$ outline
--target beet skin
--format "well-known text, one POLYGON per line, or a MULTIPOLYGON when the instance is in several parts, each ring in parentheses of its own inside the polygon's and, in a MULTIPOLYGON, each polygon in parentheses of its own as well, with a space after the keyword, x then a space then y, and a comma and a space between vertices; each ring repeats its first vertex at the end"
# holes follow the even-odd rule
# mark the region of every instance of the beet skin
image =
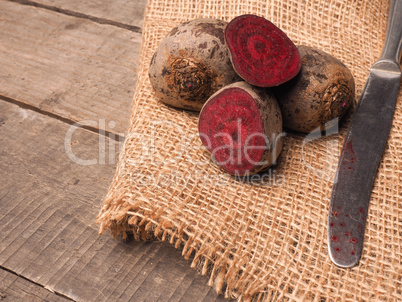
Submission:
POLYGON ((299 74, 294 78, 288 82, 273 89, 273 91, 277 99, 282 112, 284 127, 298 132, 307 133, 311 132, 326 125, 327 128, 336 123, 343 116, 354 101, 355 95, 355 85, 353 77, 350 71, 342 62, 325 52, 308 46, 298 46, 301 57, 302 67, 299 74))
POLYGON ((151 84, 155 92, 156 97, 163 102, 174 107, 192 110, 199 111, 207 99, 216 91, 226 85, 240 80, 232 66, 224 40, 224 32, 227 22, 216 19, 195 19, 181 24, 172 29, 168 35, 161 41, 151 60, 149 70, 149 76, 151 84))

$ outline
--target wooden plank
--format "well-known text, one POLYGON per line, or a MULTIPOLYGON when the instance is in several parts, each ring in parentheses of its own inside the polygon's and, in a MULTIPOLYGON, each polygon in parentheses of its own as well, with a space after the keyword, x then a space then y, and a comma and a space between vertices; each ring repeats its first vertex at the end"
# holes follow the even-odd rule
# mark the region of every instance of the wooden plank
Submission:
POLYGON ((102 0, 88 0, 84 1, 76 0, 71 0, 67 1, 63 0, 37 0, 33 1, 25 0, 13 0, 26 5, 28 5, 45 8, 50 10, 59 11, 63 13, 79 16, 85 16, 83 15, 91 16, 105 20, 110 20, 119 23, 130 25, 139 29, 142 27, 144 14, 147 3, 147 0, 136 0, 132 1, 126 0, 116 0, 112 1, 102 0))
POLYGON ((101 201, 107 190, 115 169, 113 156, 117 156, 120 142, 83 129, 77 128, 58 120, 4 101, 0 102, 0 205, 0 266, 33 282, 76 301, 155 301, 159 300, 184 301, 226 301, 207 286, 207 277, 198 275, 190 266, 189 261, 184 260, 179 251, 166 243, 154 242, 142 242, 114 240, 108 235, 99 236, 94 221, 99 210, 101 201), (113 144, 116 155, 109 157, 108 150, 113 144), (78 159, 95 161, 85 166, 78 159), (104 163, 99 157, 112 158, 104 163), (74 130, 69 141, 70 129, 74 130))
POLYGON ((37 302, 44 301, 52 302, 53 301, 71 301, 70 299, 66 298, 55 293, 51 292, 40 286, 10 272, 0 268, 0 301, 4 302, 25 301, 37 302))
POLYGON ((49 112, 74 121, 81 121, 97 128, 102 128, 115 133, 123 133, 127 130, 131 109, 132 96, 134 92, 141 37, 140 33, 107 24, 101 24, 82 18, 67 15, 49 10, 8 1, 0 0, 1 17, 0 22, 0 75, 0 95, 36 107, 45 112, 49 112))

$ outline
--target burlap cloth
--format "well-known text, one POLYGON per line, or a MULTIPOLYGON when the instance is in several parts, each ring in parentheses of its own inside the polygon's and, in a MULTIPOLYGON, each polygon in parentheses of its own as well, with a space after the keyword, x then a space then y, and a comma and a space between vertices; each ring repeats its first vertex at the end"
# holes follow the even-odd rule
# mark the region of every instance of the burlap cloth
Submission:
POLYGON ((159 42, 172 27, 186 20, 203 17, 214 17, 228 20, 240 14, 251 13, 266 17, 279 27, 297 44, 315 46, 337 57, 351 69, 356 81, 356 98, 359 98, 371 65, 380 55, 385 37, 389 4, 387 0, 266 0, 235 1, 229 0, 149 0, 145 18, 138 82, 134 98, 130 126, 111 187, 103 203, 99 218, 101 234, 108 228, 116 235, 132 231, 137 239, 157 238, 168 241, 182 250, 184 256, 193 259, 191 266, 210 276, 209 284, 227 296, 237 297, 241 300, 350 301, 402 301, 402 97, 400 92, 389 140, 375 182, 367 221, 363 254, 359 266, 352 269, 338 269, 328 258, 326 233, 327 213, 334 175, 347 124, 341 124, 339 132, 325 138, 312 139, 292 134, 286 135, 284 149, 276 166, 263 174, 247 180, 237 180, 221 171, 211 160, 210 155, 202 146, 197 133, 197 114, 167 107, 155 98, 148 79, 148 68, 151 57, 159 42))

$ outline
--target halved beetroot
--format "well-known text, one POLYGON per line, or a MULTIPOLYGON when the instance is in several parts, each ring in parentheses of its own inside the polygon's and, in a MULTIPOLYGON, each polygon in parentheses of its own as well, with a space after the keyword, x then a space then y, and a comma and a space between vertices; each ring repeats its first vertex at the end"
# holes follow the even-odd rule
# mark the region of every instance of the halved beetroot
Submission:
POLYGON ((261 87, 271 87, 276 86, 288 81, 299 73, 301 66, 301 59, 297 48, 294 43, 290 40, 286 34, 272 23, 264 18, 253 15, 242 15, 233 19, 227 26, 225 30, 225 41, 228 48, 233 66, 235 70, 244 80, 253 85, 261 87))
POLYGON ((268 90, 256 87, 244 82, 237 82, 224 87, 210 97, 201 110, 198 124, 201 141, 211 153, 217 164, 221 166, 224 170, 233 175, 243 175, 256 173, 273 164, 276 160, 282 148, 282 118, 279 106, 274 97, 268 90))

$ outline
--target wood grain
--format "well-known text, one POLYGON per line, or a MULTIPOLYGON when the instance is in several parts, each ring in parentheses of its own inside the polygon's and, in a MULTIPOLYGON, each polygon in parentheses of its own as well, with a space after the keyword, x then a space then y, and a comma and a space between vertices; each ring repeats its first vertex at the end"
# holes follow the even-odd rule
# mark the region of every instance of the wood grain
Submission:
POLYGON ((75 128, 63 122, 30 110, 25 109, 0 100, 0 205, 0 266, 60 294, 77 301, 224 301, 223 296, 217 296, 206 284, 208 280, 190 268, 190 263, 182 258, 179 251, 167 244, 158 242, 141 242, 114 240, 108 235, 99 236, 94 221, 100 207, 100 202, 105 194, 114 172, 114 155, 108 153, 118 153, 119 142, 80 128, 75 128))
POLYGON ((94 221, 115 169, 115 164, 121 143, 112 133, 123 135, 128 123, 141 41, 140 30, 145 1, 108 1, 100 0, 78 1, 44 0, 32 1, 24 0, 10 1, 0 0, 0 101, 0 249, 0 301, 62 301, 70 299, 80 301, 225 301, 206 285, 208 279, 197 274, 182 257, 179 251, 164 243, 113 240, 109 235, 98 236, 94 221), (73 127, 74 120, 89 125, 86 129, 73 127), (107 129, 107 133, 96 129, 107 129))
MULTIPOLYGON (((73 0, 66 1, 60 0, 42 0, 30 1, 24 0, 23 2, 29 5, 35 6, 36 4, 43 5, 56 9, 67 10, 71 12, 77 12, 80 14, 85 14, 103 19, 134 26, 141 28, 143 24, 143 20, 144 12, 146 7, 147 1, 143 0, 116 0, 112 1, 102 0, 85 0, 87 1, 73 0)), ((20 0, 16 0, 20 2, 20 0)))
POLYGON ((62 296, 56 294, 32 282, 3 269, 0 268, 0 301, 5 302, 25 301, 36 302, 46 301, 49 302, 57 301, 62 302, 71 300, 62 296))
POLYGON ((136 71, 142 34, 107 24, 100 24, 93 21, 27 5, 1 0, 0 5, 1 16, 0 21, 0 72, 0 95, 39 108, 45 112, 50 112, 72 120, 91 124, 98 128, 105 127, 106 130, 121 134, 127 129, 136 79, 136 71))

